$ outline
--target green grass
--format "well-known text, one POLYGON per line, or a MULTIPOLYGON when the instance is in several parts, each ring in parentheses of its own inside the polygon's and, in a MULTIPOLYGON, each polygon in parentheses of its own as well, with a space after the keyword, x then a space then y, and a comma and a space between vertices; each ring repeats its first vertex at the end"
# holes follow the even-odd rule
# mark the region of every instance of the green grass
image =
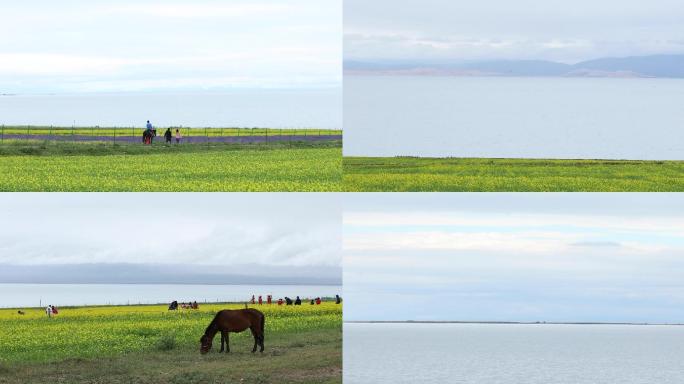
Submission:
POLYGON ((130 306, 63 308, 55 318, 47 319, 41 309, 25 310, 27 315, 21 316, 14 310, 0 310, 0 383, 42 383, 46 381, 61 383, 209 383, 241 382, 248 383, 340 383, 342 359, 342 307, 328 302, 318 306, 255 306, 266 315, 265 353, 251 354, 253 340, 248 331, 230 335, 231 350, 230 354, 219 354, 220 336, 215 337, 213 351, 205 356, 199 354, 199 338, 217 310, 242 307, 242 304, 222 304, 200 305, 200 311, 168 312, 165 306, 130 306))
POLYGON ((159 143, 151 146, 103 143, 71 143, 16 140, 0 144, 0 191, 335 191, 341 188, 341 141, 313 142, 280 142, 265 144, 198 144, 166 145, 159 143))
POLYGON ((422 158, 380 158, 344 157, 343 162, 343 187, 345 191, 440 191, 497 192, 511 191, 520 192, 599 192, 684 191, 684 161, 559 160, 495 159, 422 158))
MULTIPOLYGON (((75 128, 69 127, 31 126, 0 126, 0 136, 5 135, 37 135, 62 136, 78 135, 87 136, 107 136, 111 137, 120 136, 141 136, 144 130, 144 127, 130 127, 126 128, 118 127, 79 127, 75 128)), ((171 127, 172 132, 175 136, 175 130, 178 128, 184 138, 200 136, 209 136, 213 137, 222 136, 262 136, 315 135, 342 135, 342 130, 324 129, 285 129, 263 128, 239 128, 235 127, 217 128, 203 128, 171 127)), ((168 127, 156 127, 158 135, 161 136, 168 127)))

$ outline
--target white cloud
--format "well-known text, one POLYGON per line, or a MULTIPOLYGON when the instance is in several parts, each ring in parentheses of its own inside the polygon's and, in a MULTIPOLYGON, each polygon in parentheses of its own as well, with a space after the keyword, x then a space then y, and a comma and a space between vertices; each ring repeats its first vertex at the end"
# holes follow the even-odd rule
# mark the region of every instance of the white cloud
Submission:
POLYGON ((292 12, 298 9, 291 4, 283 3, 279 4, 273 3, 244 3, 240 4, 214 3, 162 3, 149 4, 141 3, 134 3, 114 5, 99 8, 102 13, 126 13, 156 17, 185 18, 230 18, 253 17, 262 16, 267 13, 271 13, 292 12))
POLYGON ((421 232, 380 233, 362 234, 347 234, 344 239, 344 250, 478 250, 510 252, 542 253, 566 249, 570 243, 585 238, 581 235, 552 232, 528 232, 506 233, 489 232, 471 233, 462 233, 431 231, 421 232))
POLYGON ((676 0, 657 0, 646 3, 636 0, 605 0, 598 2, 588 0, 564 1, 513 0, 485 0, 474 2, 455 2, 447 0, 377 0, 373 1, 349 0, 344 2, 345 12, 345 59, 370 60, 379 59, 434 60, 540 59, 555 60, 570 63, 600 57, 684 52, 684 46, 679 39, 682 34, 681 20, 684 10, 681 2, 676 0))
POLYGON ((684 273, 684 243, 681 195, 625 194, 619 196, 599 194, 364 194, 348 197, 344 217, 344 286, 347 303, 345 318, 352 320, 390 319, 545 321, 634 321, 666 322, 679 321, 683 315, 684 289, 681 278, 684 273))
POLYGON ((209 88, 318 87, 340 86, 341 82, 342 34, 341 6, 338 0, 321 2, 314 0, 260 1, 236 0, 228 2, 207 0, 188 2, 179 1, 143 2, 124 0, 113 3, 79 0, 63 2, 31 1, 4 6, 0 19, 0 88, 3 93, 154 90, 201 89, 209 88), (230 79, 240 79, 235 84, 230 79))
POLYGON ((7 219, 0 222, 0 263, 33 265, 50 264, 98 263, 146 263, 208 265, 233 265, 256 264, 268 266, 338 266, 342 263, 339 212, 333 196, 324 194, 301 196, 294 194, 207 194, 96 194, 80 196, 53 194, 26 196, 19 194, 0 197, 0 216, 7 219), (147 209, 140 209, 143 198, 152 202, 147 209))
POLYGON ((462 226, 466 227, 485 226, 489 227, 498 226, 504 226, 512 228, 518 228, 542 226, 548 227, 555 226, 583 228, 608 228, 619 231, 655 232, 661 235, 684 236, 684 217, 661 217, 642 215, 630 219, 621 216, 600 214, 588 215, 530 213, 500 214, 473 214, 469 212, 450 211, 436 212, 405 211, 389 212, 367 212, 348 210, 344 215, 344 225, 352 227, 356 226, 363 227, 436 226, 462 226))

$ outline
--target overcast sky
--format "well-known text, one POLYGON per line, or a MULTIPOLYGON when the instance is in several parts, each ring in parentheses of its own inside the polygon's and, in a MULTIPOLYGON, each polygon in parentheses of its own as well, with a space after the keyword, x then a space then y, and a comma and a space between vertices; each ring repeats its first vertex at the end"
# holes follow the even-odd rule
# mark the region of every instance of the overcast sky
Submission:
POLYGON ((94 263, 120 263, 202 265, 227 265, 256 264, 265 266, 340 267, 341 225, 341 209, 334 194, 242 193, 217 194, 189 193, 160 194, 156 193, 122 193, 118 194, 100 193, 61 194, 57 193, 9 193, 0 195, 0 264, 36 265, 94 263))
POLYGON ((391 59, 423 60, 543 59, 570 63, 607 56, 623 56, 668 53, 684 54, 684 2, 677 0, 654 0, 645 2, 641 0, 491 0, 469 1, 434 0, 344 0, 345 60, 368 60, 391 59))
POLYGON ((27 0, 3 4, 0 16, 0 93, 163 90, 168 89, 215 89, 235 87, 322 87, 339 86, 341 81, 342 27, 342 8, 340 0, 254 0, 148 1, 120 0, 116 1, 80 0, 53 1, 27 0))
POLYGON ((684 322, 684 197, 674 194, 424 194, 345 194, 344 233, 344 288, 346 297, 345 320, 456 320, 479 321, 567 321, 684 322))

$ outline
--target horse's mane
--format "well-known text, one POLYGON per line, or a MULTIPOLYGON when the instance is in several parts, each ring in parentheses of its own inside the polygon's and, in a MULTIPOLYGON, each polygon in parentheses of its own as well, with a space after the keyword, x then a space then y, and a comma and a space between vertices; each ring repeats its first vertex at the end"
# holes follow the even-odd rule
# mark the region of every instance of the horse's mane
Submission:
POLYGON ((216 328, 216 323, 218 318, 221 311, 219 311, 215 316, 212 321, 207 327, 205 331, 205 335, 216 328))

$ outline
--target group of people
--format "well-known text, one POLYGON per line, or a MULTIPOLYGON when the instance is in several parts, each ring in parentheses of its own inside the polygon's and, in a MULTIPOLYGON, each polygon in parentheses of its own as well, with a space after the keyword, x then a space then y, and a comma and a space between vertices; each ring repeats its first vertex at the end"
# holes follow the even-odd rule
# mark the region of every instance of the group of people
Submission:
MULTIPOLYGON (((151 144, 152 140, 152 137, 156 136, 156 131, 152 125, 149 120, 147 120, 146 129, 143 135, 144 139, 144 144, 151 144)), ((170 144, 174 135, 171 131, 171 128, 167 128, 164 134, 165 141, 170 144)), ((179 128, 176 128, 175 133, 176 144, 180 144, 182 136, 179 128)))
POLYGON ((59 312, 57 308, 53 305, 48 305, 45 310, 48 318, 50 318, 54 315, 58 315, 59 312))
MULTIPOLYGON (((198 301, 189 302, 185 303, 185 302, 179 304, 178 301, 174 300, 169 304, 168 310, 189 309, 199 309, 198 301)), ((261 305, 265 304, 269 305, 273 304, 273 295, 267 294, 265 301, 262 295, 252 295, 251 299, 249 302, 254 305, 261 305)), ((290 297, 279 298, 277 301, 277 305, 302 305, 302 300, 298 295, 293 301, 290 297)), ((317 297, 313 299, 304 299, 310 302, 311 305, 318 305, 322 304, 322 297, 317 297)), ((342 299, 339 295, 335 295, 335 304, 341 304, 342 299)), ((52 307, 54 311, 56 315, 56 308, 52 307)))
MULTIPOLYGON (((299 296, 296 296, 295 301, 288 297, 279 298, 276 305, 301 305, 302 301, 299 296)), ((258 300, 253 294, 250 301, 252 305, 253 304, 263 305, 263 299, 261 295, 258 296, 258 300)), ((322 299, 319 296, 314 299, 308 299, 311 305, 319 305, 322 303, 322 299)), ((272 304, 272 295, 268 294, 265 302, 269 305, 272 304)), ((341 297, 339 295, 335 295, 335 303, 340 305, 341 301, 341 297)))
MULTIPOLYGON (((272 304, 272 295, 268 294, 270 295, 267 295, 266 301, 268 305, 272 304)), ((256 304, 257 302, 256 298, 255 300, 255 295, 252 295, 251 300, 250 299, 251 304, 256 304)), ((263 300, 262 295, 259 295, 258 298, 258 304, 261 305, 263 304, 263 300)))
MULTIPOLYGON (((196 300, 192 302, 188 302, 186 303, 184 302, 180 304, 180 308, 183 309, 195 309, 195 310, 199 309, 199 306, 196 300)), ((172 301, 168 308, 168 310, 178 310, 179 306, 179 303, 175 300, 173 301, 172 301)))

